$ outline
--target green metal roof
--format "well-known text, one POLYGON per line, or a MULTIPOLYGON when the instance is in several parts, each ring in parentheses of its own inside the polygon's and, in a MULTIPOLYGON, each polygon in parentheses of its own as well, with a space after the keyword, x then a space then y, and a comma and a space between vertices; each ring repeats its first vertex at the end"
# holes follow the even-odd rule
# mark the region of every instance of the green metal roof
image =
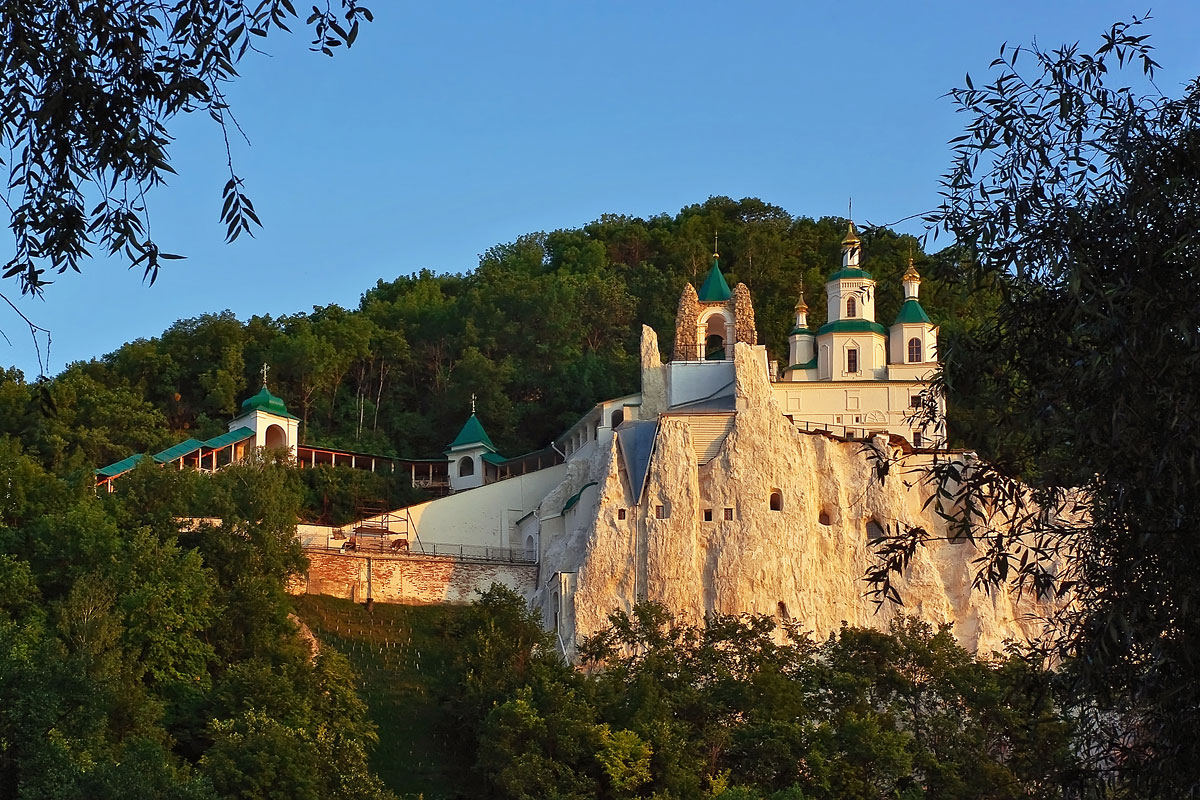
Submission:
POLYGON ((264 384, 258 393, 244 401, 241 405, 243 414, 255 411, 261 411, 292 419, 299 419, 289 413, 282 399, 272 394, 264 384))
POLYGON ((464 448, 476 445, 482 445, 495 452, 497 448, 490 439, 476 416, 473 412, 454 440, 449 446, 449 450, 464 448))
POLYGON ((213 449, 219 449, 255 436, 254 430, 243 426, 207 440, 203 443, 206 448, 213 449))
POLYGON ((817 369, 817 358, 815 357, 807 362, 806 362, 785 367, 783 371, 785 372, 793 370, 800 370, 817 369))
POLYGON ((497 466, 502 465, 509 460, 497 454, 491 452, 482 454, 481 459, 485 462, 497 466))
POLYGON ((842 279, 868 279, 873 280, 873 276, 868 272, 859 268, 850 267, 838 271, 831 275, 828 280, 830 282, 842 279))
POLYGON ((894 324, 903 324, 920 323, 931 324, 931 320, 917 299, 908 299, 902 306, 894 324))
POLYGON ((584 485, 573 495, 566 501, 562 510, 564 514, 572 507, 577 504, 583 492, 589 487, 597 485, 597 482, 593 481, 584 485))
POLYGON ((799 327, 793 329, 789 332, 789 336, 798 334, 802 334, 813 335, 812 330, 808 328, 797 328, 799 327))
POLYGON ((855 320, 840 320, 827 323, 818 330, 818 335, 829 333, 875 333, 886 336, 886 330, 881 324, 861 319, 855 320))
POLYGON ((135 454, 105 467, 94 470, 96 475, 105 478, 114 477, 132 469, 144 458, 147 457, 143 454, 135 454))
POLYGON ((731 296, 731 291, 719 268, 719 258, 714 257, 712 267, 698 293, 698 297, 701 302, 723 302, 729 300, 731 296))
POLYGON ((152 456, 157 463, 169 463, 203 448, 206 445, 202 442, 193 438, 189 438, 152 456))

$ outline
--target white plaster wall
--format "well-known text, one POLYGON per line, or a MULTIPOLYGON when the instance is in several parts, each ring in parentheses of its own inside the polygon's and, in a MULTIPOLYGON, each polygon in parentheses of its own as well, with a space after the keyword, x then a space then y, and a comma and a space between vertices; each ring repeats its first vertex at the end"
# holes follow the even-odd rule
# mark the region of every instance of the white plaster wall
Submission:
POLYGON ((254 447, 262 447, 266 446, 266 431, 272 425, 279 425, 285 432, 287 447, 292 458, 296 458, 298 439, 298 420, 267 413, 260 410, 256 410, 232 420, 228 426, 229 432, 245 426, 255 432, 254 447))
POLYGON ((864 279, 841 279, 826 283, 827 301, 827 321, 834 321, 848 319, 858 319, 875 320, 875 281, 864 279), (846 316, 846 300, 850 297, 854 297, 857 304, 856 316, 851 317, 846 316))
POLYGON ((873 430, 885 430, 911 439, 911 426, 905 419, 910 413, 911 396, 925 387, 919 380, 894 381, 841 381, 795 382, 787 381, 773 384, 772 389, 781 412, 790 416, 798 423, 808 422, 818 424, 860 426, 873 430))
MULTIPOLYGON (((426 542, 504 547, 517 545, 508 543, 508 527, 523 515, 535 509, 544 496, 561 482, 566 472, 566 465, 560 465, 489 484, 470 490, 409 507, 407 511, 415 523, 418 535, 426 542), (508 518, 516 510, 521 513, 508 518)), ((403 525, 392 523, 393 530, 401 530, 403 525)))

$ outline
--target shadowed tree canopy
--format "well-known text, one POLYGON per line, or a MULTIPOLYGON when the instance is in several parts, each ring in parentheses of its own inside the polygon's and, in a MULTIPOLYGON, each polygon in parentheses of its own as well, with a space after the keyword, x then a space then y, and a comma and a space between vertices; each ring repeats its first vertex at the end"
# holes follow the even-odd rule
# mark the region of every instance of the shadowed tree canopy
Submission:
MULTIPOLYGON (((980 424, 969 435, 987 461, 964 473, 952 462, 938 466, 938 478, 960 483, 953 515, 962 534, 975 540, 979 584, 1017 583, 1023 589, 1072 599, 1041 646, 1043 655, 1065 662, 1077 712, 1091 738, 1084 748, 1123 797, 1192 797, 1200 783, 1200 681, 1200 630, 1195 611, 1200 600, 1200 463, 1200 294, 1200 81, 1191 80, 1177 99, 1164 96, 1146 79, 1147 94, 1114 84, 1122 67, 1153 77, 1156 65, 1137 18, 1114 26, 1093 53, 1074 45, 1054 50, 1002 47, 987 86, 971 82, 951 95, 971 122, 954 142, 955 162, 944 180, 945 205, 929 219, 976 256, 975 282, 1002 286, 1002 301, 970 337, 947 343, 940 385, 951 396, 972 396, 980 424)), ((878 544, 882 568, 872 574, 882 592, 926 534, 916 529, 878 544)))

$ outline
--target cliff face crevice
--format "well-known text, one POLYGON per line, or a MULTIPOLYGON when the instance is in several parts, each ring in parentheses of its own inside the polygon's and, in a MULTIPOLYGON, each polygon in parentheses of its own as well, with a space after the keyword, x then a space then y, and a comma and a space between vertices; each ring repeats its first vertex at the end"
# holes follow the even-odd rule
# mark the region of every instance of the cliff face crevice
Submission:
MULTIPOLYGON (((949 623, 962 646, 985 653, 1001 649, 1006 639, 1025 640, 1041 629, 1032 617, 1048 611, 1027 599, 1019 604, 1007 592, 983 592, 972 588, 973 545, 937 541, 919 550, 897 584, 906 605, 887 604, 878 609, 865 595, 872 523, 886 530, 920 525, 936 537, 948 537, 947 523, 925 505, 933 489, 922 478, 926 456, 899 458, 881 478, 868 445, 798 431, 777 405, 762 366, 753 359, 749 346, 735 346, 737 415, 715 458, 699 467, 686 418, 661 416, 642 503, 630 496, 615 443, 594 453, 587 474, 600 485, 592 507, 580 515, 580 525, 569 537, 576 574, 573 633, 578 637, 602 628, 613 609, 629 610, 641 597, 661 603, 683 618, 698 622, 706 613, 783 613, 820 638, 843 624, 882 629, 900 611, 936 624, 949 623), (772 491, 780 492, 779 510, 771 509, 772 491)), ((882 437, 873 446, 887 455, 897 455, 882 437)), ((543 573, 560 566, 544 562, 543 573)))

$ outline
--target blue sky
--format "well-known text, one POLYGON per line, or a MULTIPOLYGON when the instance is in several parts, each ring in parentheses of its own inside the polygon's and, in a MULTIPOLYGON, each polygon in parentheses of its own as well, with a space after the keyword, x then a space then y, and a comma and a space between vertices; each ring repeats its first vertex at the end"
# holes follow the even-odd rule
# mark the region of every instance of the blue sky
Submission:
MULTIPOLYGON (((308 52, 305 33, 267 40, 268 57, 249 55, 229 96, 250 142, 235 141, 235 159, 265 228, 226 246, 219 218, 225 156, 219 130, 204 116, 175 120, 172 157, 179 175, 150 197, 153 231, 163 248, 189 257, 169 264, 152 288, 118 262, 95 260, 47 288, 44 300, 18 300, 21 310, 52 331, 51 375, 72 361, 102 356, 129 340, 156 336, 177 319, 230 308, 240 317, 294 313, 332 302, 352 307, 373 283, 424 268, 452 273, 472 269, 486 248, 528 232, 580 226, 607 212, 644 216, 675 211, 713 195, 756 196, 804 216, 842 214, 852 194, 856 219, 885 224, 935 206, 938 177, 948 163, 947 141, 962 124, 943 94, 970 73, 982 76, 1002 41, 1055 45, 1080 39, 1090 50, 1112 22, 1149 9, 1129 2, 915 2, 911 3, 693 2, 398 3, 374 1, 375 23, 364 28, 354 49, 331 59, 308 52)), ((1169 95, 1200 70, 1200 4, 1179 1, 1153 7, 1150 31, 1164 68, 1157 83, 1169 95)), ((13 343, 0 342, 0 364, 16 364, 31 378, 39 372, 34 349, 15 316, 4 310, 0 326, 13 343)), ((919 221, 897 226, 919 235, 919 221)))

